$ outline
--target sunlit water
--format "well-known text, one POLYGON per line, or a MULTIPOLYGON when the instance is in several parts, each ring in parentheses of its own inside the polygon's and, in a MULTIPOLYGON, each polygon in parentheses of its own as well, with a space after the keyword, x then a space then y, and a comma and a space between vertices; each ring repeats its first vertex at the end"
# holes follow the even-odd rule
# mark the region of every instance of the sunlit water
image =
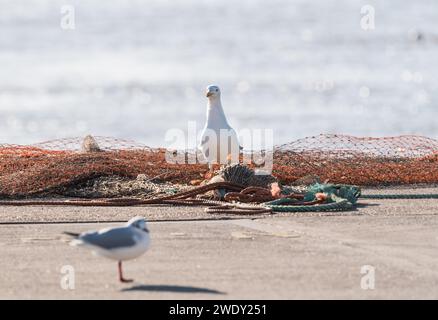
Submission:
POLYGON ((376 1, 328 0, 267 1, 263 0, 239 1, 230 0, 210 1, 189 0, 181 1, 150 0, 146 1, 104 1, 98 0, 68 1, 76 10, 76 30, 64 30, 60 27, 61 7, 66 1, 14 0, 0 0, 0 143, 32 143, 53 139, 91 134, 131 139, 153 146, 167 145, 164 139, 166 131, 171 128, 187 129, 187 121, 195 121, 200 131, 205 119, 205 103, 204 88, 212 82, 221 86, 224 107, 230 123, 238 131, 246 128, 273 129, 276 143, 284 143, 301 137, 325 133, 341 133, 362 136, 379 136, 417 134, 438 138, 438 2, 434 0, 405 1, 391 0, 376 1), (361 7, 366 3, 376 7, 375 31, 363 31, 360 25, 361 7))

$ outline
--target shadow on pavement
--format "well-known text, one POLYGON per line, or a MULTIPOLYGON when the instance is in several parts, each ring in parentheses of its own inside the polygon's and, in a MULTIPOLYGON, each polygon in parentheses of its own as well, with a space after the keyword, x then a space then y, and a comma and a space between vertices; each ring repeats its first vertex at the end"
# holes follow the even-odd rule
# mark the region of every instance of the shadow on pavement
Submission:
POLYGON ((185 293, 200 293, 215 294, 219 294, 223 295, 224 293, 213 289, 194 287, 187 286, 169 285, 137 285, 129 288, 122 289, 122 291, 141 291, 162 292, 185 293))

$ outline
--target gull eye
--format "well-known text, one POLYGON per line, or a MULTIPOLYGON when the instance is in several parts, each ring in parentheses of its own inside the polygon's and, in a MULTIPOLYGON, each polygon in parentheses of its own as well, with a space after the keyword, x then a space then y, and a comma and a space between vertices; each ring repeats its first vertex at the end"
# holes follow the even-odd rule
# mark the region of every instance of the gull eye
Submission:
POLYGON ((217 92, 218 92, 218 89, 214 90, 217 92))

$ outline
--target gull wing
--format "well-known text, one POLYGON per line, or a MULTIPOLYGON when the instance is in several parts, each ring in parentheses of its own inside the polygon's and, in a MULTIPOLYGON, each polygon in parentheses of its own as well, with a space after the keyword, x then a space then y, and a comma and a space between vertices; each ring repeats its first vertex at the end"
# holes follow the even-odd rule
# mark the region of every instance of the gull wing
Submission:
POLYGON ((129 227, 118 227, 120 228, 105 229, 100 231, 88 232, 80 235, 79 240, 83 241, 84 243, 102 248, 107 250, 112 249, 126 247, 130 247, 136 244, 134 231, 129 227))

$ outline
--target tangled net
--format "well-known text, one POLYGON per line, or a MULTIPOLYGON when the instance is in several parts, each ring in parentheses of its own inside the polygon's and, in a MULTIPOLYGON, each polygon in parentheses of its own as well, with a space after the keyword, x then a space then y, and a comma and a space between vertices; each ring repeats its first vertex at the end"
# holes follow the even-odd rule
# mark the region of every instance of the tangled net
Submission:
MULTIPOLYGON (((112 183, 124 194, 130 194, 122 183, 132 183, 139 175, 149 178, 133 185, 135 189, 141 190, 148 179, 176 184, 187 184, 193 181, 201 181, 208 169, 206 164, 174 164, 166 162, 166 149, 154 149, 131 141, 102 137, 93 137, 101 150, 97 152, 83 152, 83 138, 66 139, 51 141, 29 146, 11 145, 0 145, 0 198, 17 198, 51 194, 72 195, 71 190, 89 187, 104 176, 120 179, 121 183, 112 183)), ((420 183, 433 184, 438 183, 438 140, 417 136, 406 136, 386 138, 359 138, 342 135, 320 135, 299 140, 283 145, 275 147, 273 153, 273 174, 282 184, 290 184, 308 176, 318 176, 321 181, 328 180, 333 183, 364 185, 416 184, 420 183)), ((116 196, 114 189, 109 196, 116 196)), ((102 197, 102 192, 95 194, 102 197)))
POLYGON ((430 138, 418 136, 407 136, 376 138, 360 138, 343 135, 320 135, 295 141, 275 148, 274 155, 274 176, 279 176, 281 181, 292 182, 299 178, 309 175, 319 176, 321 180, 329 180, 330 182, 342 184, 373 185, 420 184, 420 183, 433 184, 438 182, 438 141, 430 138))

